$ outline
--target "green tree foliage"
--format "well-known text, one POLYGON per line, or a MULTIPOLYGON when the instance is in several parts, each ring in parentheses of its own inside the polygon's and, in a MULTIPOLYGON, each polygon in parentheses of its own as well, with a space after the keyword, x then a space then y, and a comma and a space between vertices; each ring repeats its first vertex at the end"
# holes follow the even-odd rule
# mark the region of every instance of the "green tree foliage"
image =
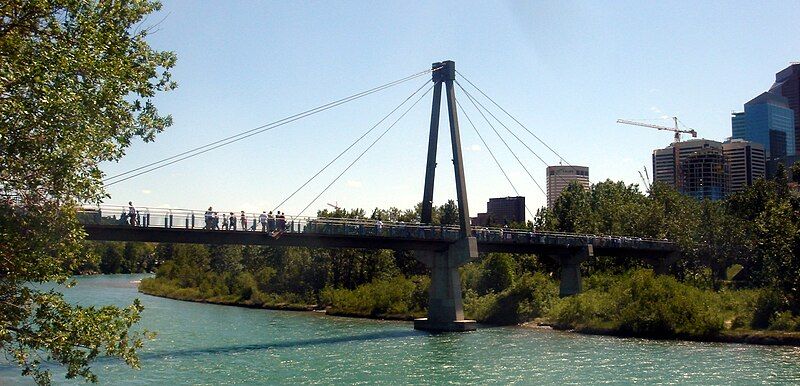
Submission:
POLYGON ((482 295, 491 292, 500 292, 510 287, 514 284, 515 272, 515 263, 511 255, 498 253, 489 254, 484 260, 483 259, 480 279, 477 290, 482 295))
POLYGON ((122 357, 130 366, 139 367, 135 352, 141 343, 141 335, 128 332, 129 327, 139 319, 140 303, 121 309, 113 307, 94 308, 68 305, 58 293, 32 289, 27 283, 48 281, 67 282, 69 274, 84 265, 89 250, 81 243, 84 234, 76 220, 74 205, 87 202, 95 203, 105 196, 99 162, 118 160, 135 136, 148 141, 171 123, 170 117, 160 115, 152 101, 157 92, 174 88, 168 70, 175 64, 173 53, 155 51, 144 41, 149 31, 141 26, 144 17, 161 7, 157 2, 10 0, 0 4, 0 159, 0 314, 0 349, 40 384, 49 383, 50 373, 40 366, 42 360, 64 364, 69 378, 80 376, 90 380, 96 380, 88 364, 99 355, 122 357))
POLYGON ((481 322, 503 325, 513 325, 532 320, 545 315, 558 301, 558 288, 555 282, 549 277, 539 272, 535 273, 524 272, 515 279, 512 285, 499 292, 492 292, 480 297, 472 288, 467 288, 464 307, 466 315, 481 322))
POLYGON ((558 230, 563 232, 584 233, 590 233, 594 227, 593 220, 591 214, 591 193, 583 188, 579 183, 571 183, 562 193, 556 201, 554 205, 552 220, 554 222, 545 227, 550 230, 558 230))
POLYGON ((796 161, 790 168, 790 172, 792 177, 791 181, 796 184, 800 184, 800 161, 796 161))
POLYGON ((439 208, 439 223, 442 225, 454 225, 458 224, 459 220, 459 216, 458 205, 451 199, 439 208))
POLYGON ((708 336, 716 333, 723 328, 723 318, 718 309, 713 308, 716 304, 713 294, 678 282, 672 277, 654 275, 650 270, 638 270, 632 274, 609 282, 558 303, 551 311, 551 317, 558 323, 566 327, 613 331, 630 335, 656 337, 685 336, 708 336))

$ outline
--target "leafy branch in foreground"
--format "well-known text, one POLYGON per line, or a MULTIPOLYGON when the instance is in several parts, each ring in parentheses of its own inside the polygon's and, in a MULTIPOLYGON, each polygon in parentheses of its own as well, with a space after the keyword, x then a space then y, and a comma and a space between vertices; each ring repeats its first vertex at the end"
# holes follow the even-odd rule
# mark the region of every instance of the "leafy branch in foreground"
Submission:
POLYGON ((56 362, 65 366, 67 378, 82 377, 91 381, 97 381, 88 364, 100 355, 119 357, 133 367, 139 366, 136 351, 145 335, 128 331, 139 319, 142 306, 137 302, 127 308, 107 307, 98 308, 69 305, 58 292, 40 290, 34 283, 54 282, 67 285, 70 273, 94 257, 83 243, 84 234, 76 219, 75 206, 81 203, 98 203, 105 195, 99 162, 119 160, 135 137, 148 141, 171 124, 171 117, 160 115, 152 100, 156 94, 176 87, 169 72, 176 60, 174 53, 153 50, 145 40, 150 31, 141 25, 147 15, 161 8, 157 1, 11 0, 0 3, 0 351, 40 384, 50 383, 50 373, 41 364, 56 362))

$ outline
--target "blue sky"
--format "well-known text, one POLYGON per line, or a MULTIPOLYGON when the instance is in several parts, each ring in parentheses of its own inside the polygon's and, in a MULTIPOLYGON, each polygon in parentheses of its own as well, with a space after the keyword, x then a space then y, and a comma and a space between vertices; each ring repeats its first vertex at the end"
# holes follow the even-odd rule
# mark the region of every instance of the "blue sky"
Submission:
MULTIPOLYGON (((650 166, 651 150, 670 144, 672 133, 616 124, 616 118, 651 119, 675 115, 705 138, 721 140, 730 135, 730 112, 771 86, 775 73, 800 58, 800 1, 652 2, 629 1, 487 2, 354 2, 311 2, 167 1, 160 13, 151 15, 144 24, 156 28, 149 40, 156 49, 175 51, 179 60, 172 74, 180 87, 155 99, 160 110, 173 116, 174 124, 152 143, 135 142, 120 162, 102 166, 110 176, 429 68, 432 62, 451 58, 462 72, 572 164, 589 166, 592 183, 610 179, 641 185, 638 171, 650 166)), ((128 202, 151 207, 204 208, 213 205, 221 210, 271 210, 325 164, 425 82, 421 78, 110 187, 109 205, 128 202)), ((411 208, 422 196, 430 110, 429 94, 304 214, 312 214, 332 202, 347 208, 411 208)), ((464 116, 460 118, 471 215, 484 210, 488 198, 515 195, 464 116)), ((545 197, 474 109, 464 106, 533 212, 546 203, 545 197)), ((293 215, 300 211, 386 127, 387 122, 279 209, 293 215)), ((435 202, 439 204, 455 196, 447 127, 443 118, 440 133, 435 202)), ((506 139, 541 186, 545 185, 545 165, 506 133, 506 139)), ((530 135, 517 131, 527 144, 551 165, 558 159, 530 135)), ((467 98, 457 89, 461 102, 467 98)))

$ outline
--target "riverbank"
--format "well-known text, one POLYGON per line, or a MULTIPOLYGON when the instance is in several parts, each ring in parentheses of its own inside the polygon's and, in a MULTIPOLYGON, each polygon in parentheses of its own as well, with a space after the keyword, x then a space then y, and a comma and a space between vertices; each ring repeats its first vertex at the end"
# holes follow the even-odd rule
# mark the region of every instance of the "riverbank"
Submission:
POLYGON ((175 300, 197 303, 230 306, 255 309, 260 309, 286 311, 321 312, 329 316, 346 317, 380 320, 411 321, 423 315, 401 314, 370 314, 333 309, 329 307, 323 307, 317 304, 288 303, 284 302, 264 303, 257 303, 250 301, 238 301, 226 299, 206 299, 172 295, 144 289, 139 286, 137 291, 140 293, 161 298, 175 300))
POLYGON ((688 335, 678 335, 667 337, 644 337, 631 334, 622 333, 612 329, 608 329, 585 327, 573 328, 566 326, 555 324, 548 321, 541 320, 533 322, 523 323, 520 327, 535 329, 548 328, 559 331, 565 331, 580 334, 610 336, 622 338, 642 338, 654 340, 687 341, 713 343, 731 343, 776 346, 800 346, 800 332, 769 331, 745 330, 726 330, 714 335, 700 337, 688 335))
MULTIPOLYGON (((594 335, 611 336, 623 338, 642 338, 658 340, 676 340, 700 342, 750 344, 757 345, 780 346, 800 346, 800 332, 769 331, 757 330, 723 330, 716 334, 701 336, 696 336, 685 334, 679 334, 668 336, 651 337, 621 332, 610 328, 600 328, 584 326, 574 328, 568 325, 555 323, 545 318, 538 318, 533 321, 520 324, 519 326, 524 328, 539 329, 544 328, 586 335, 594 335)), ((286 311, 321 312, 329 316, 382 320, 411 321, 422 315, 406 314, 374 314, 342 311, 323 307, 317 304, 275 303, 254 303, 250 301, 237 301, 222 299, 203 299, 174 296, 148 291, 139 286, 138 291, 147 295, 174 300, 257 309, 262 309, 286 311)))

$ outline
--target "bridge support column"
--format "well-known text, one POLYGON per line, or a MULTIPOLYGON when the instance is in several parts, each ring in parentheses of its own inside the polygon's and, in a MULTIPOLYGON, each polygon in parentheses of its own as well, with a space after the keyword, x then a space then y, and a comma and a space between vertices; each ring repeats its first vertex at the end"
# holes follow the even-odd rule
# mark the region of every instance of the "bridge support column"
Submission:
POLYGON ((456 71, 454 61, 432 63, 432 79, 434 90, 431 118, 425 182, 421 211, 421 223, 431 225, 434 182, 436 163, 440 109, 443 84, 446 93, 447 101, 447 111, 450 129, 454 171, 459 214, 460 239, 452 244, 447 251, 435 252, 418 252, 416 258, 431 268, 431 281, 429 293, 428 318, 416 319, 414 325, 415 329, 440 332, 447 331, 468 331, 476 329, 474 321, 464 319, 459 267, 468 261, 477 257, 477 242, 471 231, 462 153, 454 87, 456 71))
POLYGON ((447 252, 437 252, 417 251, 416 258, 431 268, 431 280, 429 291, 428 318, 415 319, 414 324, 415 329, 434 332, 463 331, 471 331, 476 329, 476 321, 464 319, 460 274, 457 268, 478 256, 477 243, 475 237, 468 237, 460 240, 452 245, 447 252))
POLYGON ((592 245, 588 245, 577 250, 552 256, 560 265, 561 269, 561 277, 559 292, 559 296, 563 297, 575 295, 582 291, 582 280, 580 268, 580 264, 593 255, 592 245))

